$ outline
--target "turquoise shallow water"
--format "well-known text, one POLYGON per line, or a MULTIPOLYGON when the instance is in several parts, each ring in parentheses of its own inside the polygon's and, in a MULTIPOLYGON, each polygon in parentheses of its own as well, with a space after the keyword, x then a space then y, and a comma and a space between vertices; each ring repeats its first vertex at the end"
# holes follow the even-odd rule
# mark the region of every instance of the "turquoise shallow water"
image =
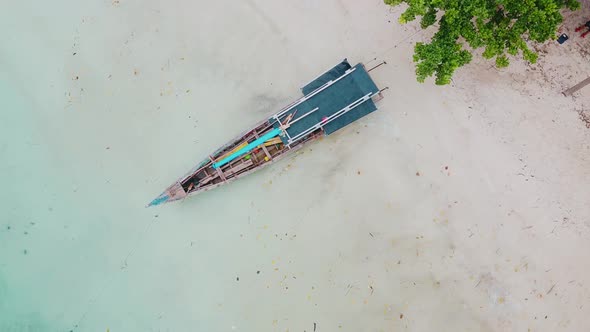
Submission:
MULTIPOLYGON (((320 51, 321 41, 298 39, 296 26, 284 26, 253 1, 237 6, 230 2, 218 2, 96 1, 83 4, 66 0, 48 3, 25 2, 9 3, 3 31, 6 38, 0 47, 0 160, 1 203, 0 236, 0 331, 178 331, 199 330, 218 331, 310 326, 311 319, 296 319, 312 315, 313 304, 288 314, 294 303, 309 302, 322 283, 311 277, 328 273, 321 258, 305 260, 299 255, 322 244, 322 234, 335 224, 325 223, 303 232, 306 223, 327 219, 348 198, 341 196, 321 204, 316 199, 338 183, 324 171, 307 174, 295 165, 302 159, 320 169, 337 167, 327 153, 338 141, 319 147, 315 159, 308 153, 234 185, 185 202, 160 209, 144 209, 145 204, 217 146, 299 95, 298 88, 342 59, 347 50, 320 51), (306 177, 306 186, 292 185, 286 195, 281 187, 306 177), (310 61, 313 54, 320 55, 320 61, 310 61)), ((326 27, 324 33, 328 39, 338 36, 338 27, 326 27)), ((309 17, 309 24, 322 24, 320 13, 309 17)), ((327 299, 337 290, 326 287, 321 298, 327 299)), ((338 7, 336 2, 328 4, 328 12, 338 7)))

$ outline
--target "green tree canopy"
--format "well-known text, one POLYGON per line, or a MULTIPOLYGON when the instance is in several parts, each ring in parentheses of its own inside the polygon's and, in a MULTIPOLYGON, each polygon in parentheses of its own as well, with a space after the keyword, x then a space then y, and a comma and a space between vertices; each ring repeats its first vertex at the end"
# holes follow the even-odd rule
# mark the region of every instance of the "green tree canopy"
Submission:
POLYGON ((404 3, 409 6, 400 17, 400 22, 405 23, 421 17, 421 27, 425 29, 438 23, 438 30, 429 43, 416 43, 414 60, 417 64, 416 71, 418 82, 424 82, 426 78, 434 75, 436 84, 443 85, 449 83, 455 70, 471 61, 472 57, 471 51, 464 47, 468 45, 472 49, 484 48, 483 57, 487 59, 495 58, 496 66, 501 68, 509 65, 508 55, 514 56, 522 53, 523 58, 532 63, 536 62, 538 55, 528 47, 527 41, 541 43, 556 37, 557 28, 563 19, 560 11, 565 8, 572 10, 577 10, 581 6, 577 0, 384 0, 386 4, 394 6, 404 3))

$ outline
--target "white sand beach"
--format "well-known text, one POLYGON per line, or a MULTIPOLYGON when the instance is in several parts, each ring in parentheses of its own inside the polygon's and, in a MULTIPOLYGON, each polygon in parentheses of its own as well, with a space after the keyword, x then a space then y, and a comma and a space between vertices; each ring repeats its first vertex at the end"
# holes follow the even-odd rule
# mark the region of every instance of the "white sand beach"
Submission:
POLYGON ((590 104, 590 87, 567 99, 560 92, 588 76, 587 55, 579 52, 589 41, 574 38, 564 45, 546 43, 539 64, 530 66, 518 60, 502 72, 480 58, 458 71, 450 87, 416 83, 412 60, 413 44, 428 37, 416 23, 401 26, 396 22, 403 8, 391 9, 380 0, 274 1, 270 0, 218 1, 194 0, 23 1, 5 3, 0 54, 0 183, 4 184, 0 199, 0 331, 317 331, 590 331, 590 210, 590 130, 580 118, 590 104), (344 58, 369 67, 385 60, 388 64, 370 72, 379 87, 388 87, 378 111, 309 147, 296 156, 222 188, 176 203, 145 209, 145 205, 172 182, 229 139, 300 96, 299 88, 344 58))

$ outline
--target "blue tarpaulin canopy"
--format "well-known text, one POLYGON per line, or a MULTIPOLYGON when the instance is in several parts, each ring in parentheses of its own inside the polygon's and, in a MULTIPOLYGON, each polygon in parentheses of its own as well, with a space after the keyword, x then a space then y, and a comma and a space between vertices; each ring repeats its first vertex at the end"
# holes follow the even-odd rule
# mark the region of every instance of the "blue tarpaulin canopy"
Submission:
POLYGON ((285 110, 274 116, 269 121, 276 129, 281 125, 277 120, 283 121, 289 114, 294 114, 290 126, 287 130, 287 135, 280 137, 286 145, 304 137, 319 128, 323 128, 325 134, 329 135, 377 109, 371 97, 377 94, 379 90, 361 63, 353 67, 345 60, 302 88, 304 97, 285 110))

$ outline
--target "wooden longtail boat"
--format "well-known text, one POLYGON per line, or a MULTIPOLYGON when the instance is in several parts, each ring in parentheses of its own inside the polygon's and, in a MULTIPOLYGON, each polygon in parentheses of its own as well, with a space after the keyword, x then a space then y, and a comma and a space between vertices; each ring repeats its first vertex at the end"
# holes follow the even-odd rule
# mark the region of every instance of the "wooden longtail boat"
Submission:
POLYGON ((384 62, 367 71, 362 63, 352 67, 346 59, 302 88, 304 96, 235 138, 210 155, 185 175, 176 181, 147 206, 153 206, 181 199, 219 187, 267 166, 302 148, 307 144, 325 135, 329 135, 341 128, 376 110, 375 102, 382 98, 381 92, 386 89, 379 90, 368 72, 384 63, 384 62))

